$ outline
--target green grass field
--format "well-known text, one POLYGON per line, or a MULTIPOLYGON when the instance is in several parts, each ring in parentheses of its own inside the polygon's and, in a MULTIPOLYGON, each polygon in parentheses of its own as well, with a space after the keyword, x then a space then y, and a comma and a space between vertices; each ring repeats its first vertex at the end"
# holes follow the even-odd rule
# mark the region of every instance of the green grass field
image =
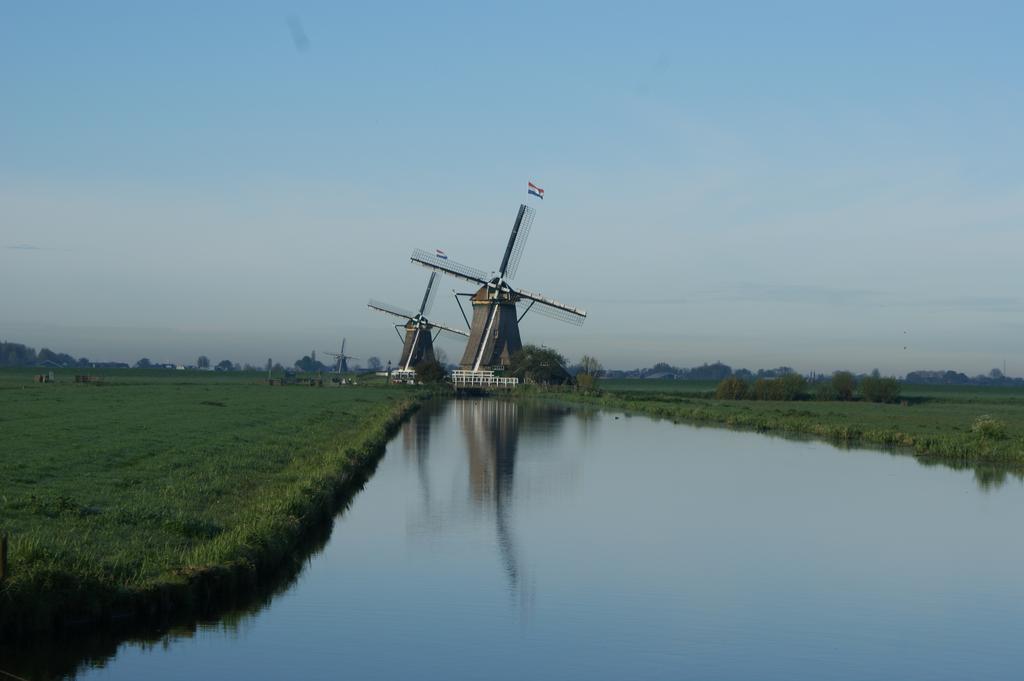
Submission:
POLYGON ((566 393, 567 399, 685 422, 715 424, 786 434, 815 436, 836 442, 906 448, 920 457, 957 466, 996 468, 1024 475, 1024 389, 968 386, 903 386, 904 404, 877 404, 863 401, 837 402, 797 401, 793 402, 712 400, 716 383, 663 380, 621 379, 599 382, 600 393, 592 395, 566 393), (981 416, 989 416, 1005 424, 1005 436, 989 437, 972 430, 972 426, 981 416))
POLYGON ((417 390, 383 384, 335 387, 267 386, 262 374, 110 370, 103 385, 73 384, 73 371, 57 372, 57 384, 33 384, 30 370, 1 370, 0 379, 0 531, 10 535, 10 576, 0 587, 0 628, 50 628, 55 614, 89 617, 120 607, 130 609, 147 600, 142 594, 182 587, 212 571, 256 572, 273 567, 318 517, 335 509, 334 495, 354 468, 376 458, 389 432, 416 400, 417 390))

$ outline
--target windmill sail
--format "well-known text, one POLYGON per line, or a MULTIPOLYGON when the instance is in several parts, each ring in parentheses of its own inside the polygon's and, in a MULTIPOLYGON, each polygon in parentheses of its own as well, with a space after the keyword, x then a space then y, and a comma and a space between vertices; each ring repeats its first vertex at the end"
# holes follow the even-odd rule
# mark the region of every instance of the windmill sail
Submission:
POLYGON ((539 314, 570 323, 578 326, 583 324, 586 317, 586 311, 556 301, 540 294, 530 292, 520 289, 516 289, 519 296, 524 299, 534 301, 539 304, 532 306, 539 314))
POLYGON ((481 285, 486 284, 490 277, 487 273, 482 270, 461 264, 448 259, 441 258, 436 255, 420 249, 415 249, 410 257, 412 261, 439 272, 443 273, 481 285))
POLYGON ((441 275, 434 270, 431 274, 420 308, 419 313, 424 316, 429 315, 433 305, 441 275))
POLYGON ((416 317, 416 313, 379 301, 371 299, 367 305, 372 309, 399 317, 406 320, 410 320, 416 317))
POLYGON ((453 334, 459 335, 467 338, 469 334, 466 330, 459 329, 435 322, 429 322, 428 325, 431 328, 435 328, 439 330, 453 334))
POLYGON ((532 207, 521 205, 508 242, 500 271, 502 277, 506 279, 514 279, 535 216, 535 211, 532 207))

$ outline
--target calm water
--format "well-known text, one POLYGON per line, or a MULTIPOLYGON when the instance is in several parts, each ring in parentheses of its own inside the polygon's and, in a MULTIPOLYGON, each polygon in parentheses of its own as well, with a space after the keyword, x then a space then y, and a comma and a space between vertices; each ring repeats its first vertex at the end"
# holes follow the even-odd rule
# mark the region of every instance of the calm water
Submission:
POLYGON ((489 400, 452 401, 423 411, 394 439, 376 473, 294 584, 259 611, 166 637, 158 644, 124 643, 102 668, 82 666, 80 679, 284 678, 324 679, 1017 679, 1024 675, 1024 549, 1018 526, 1024 514, 1024 490, 1017 480, 986 490, 971 472, 924 466, 907 457, 648 420, 489 400))

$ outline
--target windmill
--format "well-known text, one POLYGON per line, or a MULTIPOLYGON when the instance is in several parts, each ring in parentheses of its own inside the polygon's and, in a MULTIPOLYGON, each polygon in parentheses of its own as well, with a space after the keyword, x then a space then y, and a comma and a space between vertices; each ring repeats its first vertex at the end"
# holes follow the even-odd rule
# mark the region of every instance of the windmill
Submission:
POLYGON ((440 252, 436 255, 419 249, 414 250, 410 260, 429 268, 481 286, 475 294, 461 294, 470 298, 473 314, 469 340, 460 363, 461 368, 474 371, 497 367, 507 367, 513 354, 522 348, 518 322, 535 306, 539 314, 580 326, 587 316, 585 311, 556 301, 545 296, 518 288, 513 289, 507 282, 515 276, 535 214, 534 209, 523 204, 519 208, 502 260, 496 275, 451 261, 440 252), (518 313, 517 304, 524 306, 522 314, 518 313))
POLYGON ((349 371, 347 360, 360 358, 350 356, 345 354, 345 349, 346 339, 343 338, 339 353, 325 352, 324 354, 335 358, 336 362, 335 367, 335 374, 348 373, 349 371))
POLYGON ((371 299, 368 304, 369 308, 403 319, 403 323, 395 325, 396 331, 403 342, 403 349, 399 365, 399 370, 410 371, 420 364, 436 360, 432 343, 436 336, 431 336, 435 329, 438 334, 443 331, 462 336, 470 336, 466 331, 450 327, 427 319, 426 315, 430 313, 436 293, 440 275, 432 271, 418 311, 414 313, 407 310, 371 299), (404 328, 405 332, 404 337, 399 329, 404 328))

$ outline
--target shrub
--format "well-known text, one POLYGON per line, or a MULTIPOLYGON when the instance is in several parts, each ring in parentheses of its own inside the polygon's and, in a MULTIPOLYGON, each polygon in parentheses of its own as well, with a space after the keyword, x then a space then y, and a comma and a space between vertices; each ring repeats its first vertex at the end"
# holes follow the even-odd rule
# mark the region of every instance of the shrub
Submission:
POLYGON ((774 380, 778 385, 779 399, 790 401, 801 399, 805 394, 807 387, 807 381, 801 374, 791 373, 774 380))
POLYGON ((444 367, 435 360, 433 361, 425 362, 418 365, 415 369, 416 377, 417 381, 424 384, 439 383, 444 381, 446 374, 444 367))
POLYGON ((741 379, 734 376, 731 376, 721 381, 716 389, 715 398, 722 400, 740 400, 746 397, 748 389, 747 383, 741 379))
POLYGON ((820 382, 815 385, 815 400, 820 401, 832 401, 840 399, 839 396, 831 382, 820 382))
POLYGON ((971 427, 971 431, 984 439, 993 440, 1002 440, 1007 438, 1007 424, 989 415, 982 415, 975 420, 971 427))
POLYGON ((750 389, 749 394, 750 399, 757 400, 768 400, 772 399, 770 392, 771 384, 773 380, 762 378, 757 378, 750 389))
POLYGON ((869 376, 861 380, 860 387, 861 393, 866 400, 878 403, 891 403, 898 400, 901 388, 899 381, 892 377, 884 377, 869 376))
POLYGON ((801 399, 805 394, 807 383, 803 376, 796 374, 788 374, 778 378, 770 379, 758 378, 749 392, 750 399, 758 400, 789 401, 801 399))
POLYGON ((838 371, 833 374, 831 381, 831 386, 835 395, 834 399, 847 401, 853 399, 854 391, 856 387, 856 380, 853 374, 847 371, 838 371))

